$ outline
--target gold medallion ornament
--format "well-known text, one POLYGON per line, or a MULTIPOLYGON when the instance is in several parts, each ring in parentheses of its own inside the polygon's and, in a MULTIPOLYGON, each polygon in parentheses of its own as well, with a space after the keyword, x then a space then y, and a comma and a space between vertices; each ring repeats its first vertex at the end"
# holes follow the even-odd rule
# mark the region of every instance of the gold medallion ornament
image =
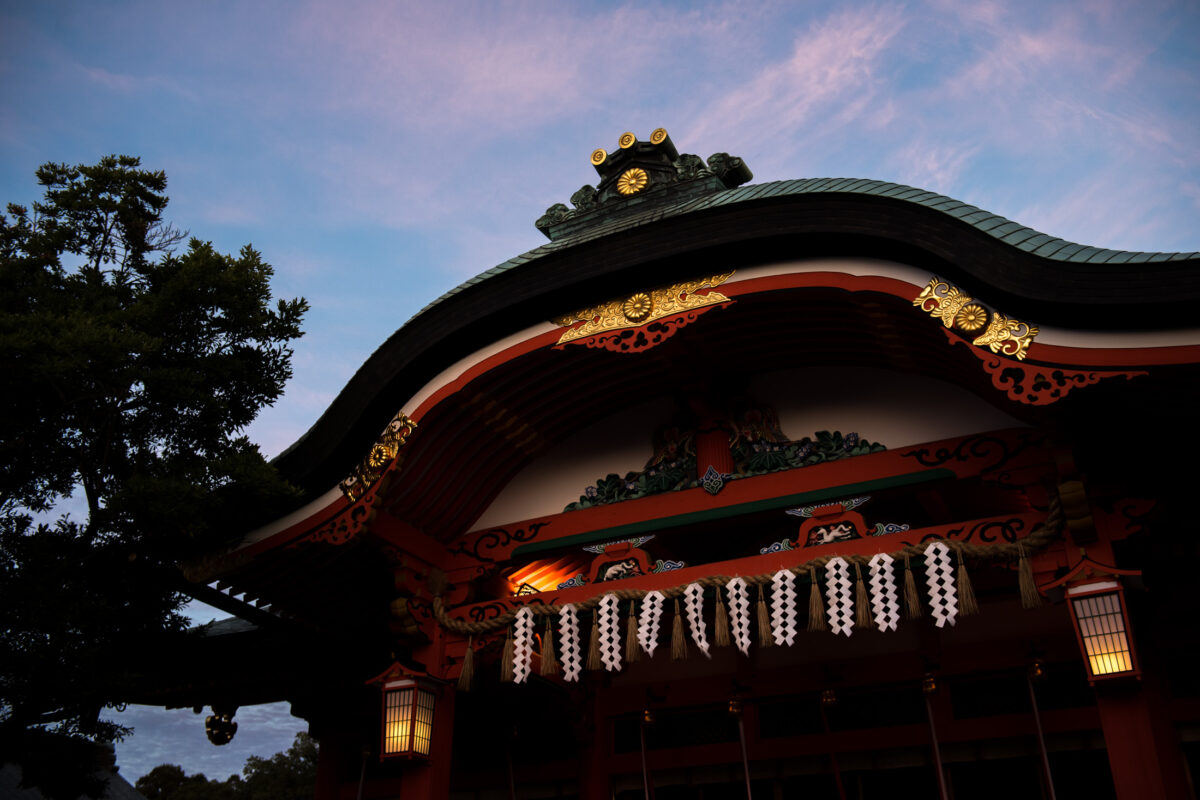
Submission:
POLYGON ((648 176, 645 170, 635 167, 624 172, 619 178, 617 184, 617 189, 620 194, 626 196, 635 194, 643 189, 648 183, 648 176))
POLYGON ((575 312, 552 320, 554 324, 567 328, 558 341, 557 345, 592 336, 598 333, 643 325, 677 313, 731 302, 729 297, 713 288, 728 280, 735 273, 731 272, 714 275, 634 294, 575 312))
POLYGON ((400 456, 400 450, 406 443, 408 438, 417 427, 417 423, 402 413, 398 413, 390 422, 366 456, 350 475, 339 484, 343 493, 349 500, 354 501, 360 497, 380 478, 392 461, 400 456))
POLYGON ((619 145, 621 149, 627 149, 633 146, 637 140, 635 135, 631 132, 624 132, 619 139, 619 145))
POLYGON ((983 326, 987 320, 987 312, 982 306, 973 303, 963 307, 958 313, 955 319, 955 325, 960 329, 968 332, 977 330, 983 326))
POLYGON ((622 310, 625 317, 632 322, 640 322, 649 317, 653 309, 653 301, 649 294, 643 292, 635 294, 630 297, 623 303, 622 310))
POLYGON ((594 166, 598 166, 604 163, 607 157, 607 152, 602 148, 598 148, 593 151, 590 158, 591 162, 594 166))
POLYGON ((656 145, 660 144, 667 138, 668 134, 665 128, 660 127, 653 131, 650 137, 650 143, 656 145))
POLYGON ((1038 328, 987 309, 961 290, 945 281, 934 276, 912 304, 941 320, 946 328, 956 327, 964 332, 975 332, 986 325, 986 329, 971 343, 977 346, 986 346, 994 353, 1024 360, 1031 344, 1038 333, 1038 328))

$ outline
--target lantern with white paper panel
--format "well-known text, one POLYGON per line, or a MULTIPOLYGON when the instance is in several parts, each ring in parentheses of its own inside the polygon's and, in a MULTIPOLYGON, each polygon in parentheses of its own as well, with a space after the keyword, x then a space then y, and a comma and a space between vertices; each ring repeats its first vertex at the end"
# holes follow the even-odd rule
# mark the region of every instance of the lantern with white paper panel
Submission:
POLYGON ((380 685, 382 694, 380 758, 429 758, 431 754, 434 728, 434 716, 439 685, 425 676, 396 664, 368 683, 380 685))
POLYGON ((431 748, 436 694, 412 679, 384 686, 384 721, 382 756, 429 757, 431 748))
POLYGON ((1128 675, 1138 675, 1139 671, 1135 659, 1123 590, 1117 581, 1104 581, 1067 589, 1067 596, 1082 651, 1085 655, 1090 678, 1094 679, 1128 675))
POLYGON ((1045 594, 1053 594, 1063 590, 1088 673, 1089 682, 1111 678, 1140 676, 1122 581, 1122 577, 1139 578, 1141 571, 1120 569, 1084 557, 1066 576, 1039 588, 1045 594))

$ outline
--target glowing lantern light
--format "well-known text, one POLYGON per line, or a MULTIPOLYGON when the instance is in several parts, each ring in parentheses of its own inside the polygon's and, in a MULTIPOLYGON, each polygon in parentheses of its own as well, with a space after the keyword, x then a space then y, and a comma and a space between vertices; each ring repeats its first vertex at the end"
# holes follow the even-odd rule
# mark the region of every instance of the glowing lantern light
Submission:
POLYGON ((435 711, 438 692, 438 683, 424 675, 395 664, 384 673, 368 682, 381 686, 382 693, 381 758, 430 758, 434 732, 435 711))
POLYGON ((1099 679, 1140 676, 1121 578, 1125 576, 1135 579, 1141 575, 1140 571, 1121 569, 1094 561, 1085 556, 1071 571, 1057 580, 1039 587, 1044 595, 1064 590, 1080 649, 1087 667, 1089 682, 1093 683, 1099 679))
POLYGON ((383 696, 384 700, 383 739, 381 754, 386 757, 396 756, 425 757, 430 755, 436 694, 413 680, 407 679, 385 684, 383 696))
POLYGON ((1104 581, 1067 589, 1067 596, 1081 649, 1085 654, 1090 679, 1139 674, 1131 642, 1127 613, 1122 588, 1117 581, 1104 581))

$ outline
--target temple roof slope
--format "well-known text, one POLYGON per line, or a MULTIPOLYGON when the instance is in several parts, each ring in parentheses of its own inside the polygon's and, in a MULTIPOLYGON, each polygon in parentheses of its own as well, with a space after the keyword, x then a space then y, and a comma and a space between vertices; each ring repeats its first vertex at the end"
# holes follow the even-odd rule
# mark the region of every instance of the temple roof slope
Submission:
POLYGON ((312 428, 276 460, 277 467, 309 492, 322 492, 341 479, 396 411, 397 398, 409 397, 442 369, 475 351, 482 341, 494 341, 599 299, 696 276, 699 255, 708 271, 802 258, 855 257, 895 260, 940 276, 1013 315, 1045 325, 1087 331, 1139 331, 1177 328, 1191 318, 1200 295, 1200 253, 1128 252, 1068 242, 943 195, 889 182, 846 178, 813 178, 736 186, 751 173, 737 159, 720 153, 713 157, 728 173, 721 180, 695 156, 676 156, 675 166, 692 158, 693 176, 627 199, 615 195, 614 173, 604 176, 613 156, 599 166, 601 190, 585 187, 574 195, 575 211, 553 205, 537 224, 552 240, 481 273, 428 304, 372 354, 312 428), (731 173, 727 161, 741 169, 731 173))

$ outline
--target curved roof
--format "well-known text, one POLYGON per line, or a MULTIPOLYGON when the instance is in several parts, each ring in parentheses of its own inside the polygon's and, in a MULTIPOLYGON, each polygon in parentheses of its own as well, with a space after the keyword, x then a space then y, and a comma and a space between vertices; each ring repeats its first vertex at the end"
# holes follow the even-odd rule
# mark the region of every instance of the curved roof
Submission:
POLYGON ((803 179, 751 185, 681 199, 668 190, 645 193, 641 202, 599 217, 596 222, 500 264, 472 278, 427 305, 373 353, 311 429, 275 461, 287 477, 310 491, 323 491, 345 476, 405 399, 447 366, 486 344, 531 325, 625 292, 695 276, 697 257, 702 251, 705 262, 744 266, 777 260, 834 255, 874 257, 903 262, 935 273, 1010 314, 1038 324, 1089 330, 1173 329, 1194 318, 1194 304, 1200 297, 1200 253, 1138 253, 1084 246, 1045 234, 951 198, 899 184, 859 179, 803 179))
POLYGON ((1172 261, 1200 260, 1200 251, 1186 253, 1122 251, 1078 244, 1036 230, 974 206, 937 193, 901 184, 875 180, 848 178, 810 178, 747 185, 736 189, 687 200, 643 214, 592 227, 546 244, 508 260, 469 279, 426 305, 418 315, 469 287, 565 247, 569 247, 622 230, 651 223, 660 219, 757 199, 820 193, 844 193, 885 197, 930 208, 969 225, 1001 242, 1031 254, 1059 262, 1106 264, 1139 264, 1172 261))

